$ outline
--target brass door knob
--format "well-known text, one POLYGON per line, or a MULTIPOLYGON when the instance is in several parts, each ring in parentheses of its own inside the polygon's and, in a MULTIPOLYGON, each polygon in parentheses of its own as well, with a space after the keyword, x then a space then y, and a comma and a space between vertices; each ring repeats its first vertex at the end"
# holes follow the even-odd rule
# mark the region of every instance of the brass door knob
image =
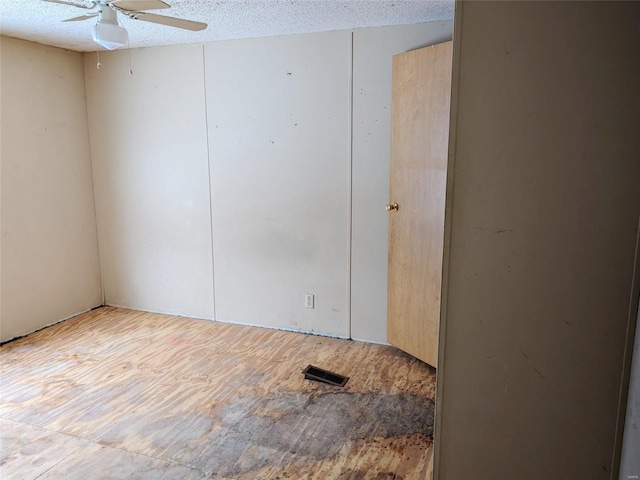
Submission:
POLYGON ((395 211, 393 212, 398 211, 399 207, 397 203, 390 203, 392 204, 387 204, 385 208, 387 212, 395 211))

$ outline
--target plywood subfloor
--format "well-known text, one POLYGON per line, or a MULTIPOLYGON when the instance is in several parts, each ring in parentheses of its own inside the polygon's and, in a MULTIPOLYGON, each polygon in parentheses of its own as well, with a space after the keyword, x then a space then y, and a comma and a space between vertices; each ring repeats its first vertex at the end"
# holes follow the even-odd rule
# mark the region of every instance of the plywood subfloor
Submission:
POLYGON ((106 307, 86 313, 1 347, 0 422, 0 478, 5 479, 286 479, 316 478, 321 479, 423 479, 428 468, 427 455, 431 453, 435 386, 435 370, 392 347, 106 307), (301 372, 308 363, 351 377, 343 389, 305 380, 301 372))

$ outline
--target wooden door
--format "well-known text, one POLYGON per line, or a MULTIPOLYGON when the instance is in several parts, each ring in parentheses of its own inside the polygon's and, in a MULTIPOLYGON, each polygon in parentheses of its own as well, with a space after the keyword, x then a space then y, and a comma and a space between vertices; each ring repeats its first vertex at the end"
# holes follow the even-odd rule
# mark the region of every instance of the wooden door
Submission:
POLYGON ((388 342, 437 368, 442 270, 445 200, 452 64, 452 41, 394 56, 393 61, 392 132, 391 153, 389 222, 388 297, 388 342), (393 210, 393 204, 397 204, 397 210, 393 210))

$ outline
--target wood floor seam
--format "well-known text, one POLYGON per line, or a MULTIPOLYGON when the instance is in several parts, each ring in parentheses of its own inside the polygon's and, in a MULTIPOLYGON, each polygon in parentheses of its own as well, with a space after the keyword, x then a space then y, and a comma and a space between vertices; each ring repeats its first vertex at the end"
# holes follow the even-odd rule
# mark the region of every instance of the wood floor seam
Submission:
POLYGON ((35 477, 33 477, 33 480, 37 480, 43 478, 47 473, 48 472, 56 468, 56 466, 63 462, 68 458, 74 454, 74 452, 70 452, 70 453, 61 459, 59 461, 43 472, 39 474, 35 477))

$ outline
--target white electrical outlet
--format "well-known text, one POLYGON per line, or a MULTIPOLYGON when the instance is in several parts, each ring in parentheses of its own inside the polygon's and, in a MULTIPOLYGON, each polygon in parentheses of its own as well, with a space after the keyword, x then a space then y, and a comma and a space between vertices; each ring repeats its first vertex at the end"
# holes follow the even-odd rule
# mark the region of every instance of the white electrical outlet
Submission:
POLYGON ((314 294, 305 294, 305 308, 314 309, 314 294))

